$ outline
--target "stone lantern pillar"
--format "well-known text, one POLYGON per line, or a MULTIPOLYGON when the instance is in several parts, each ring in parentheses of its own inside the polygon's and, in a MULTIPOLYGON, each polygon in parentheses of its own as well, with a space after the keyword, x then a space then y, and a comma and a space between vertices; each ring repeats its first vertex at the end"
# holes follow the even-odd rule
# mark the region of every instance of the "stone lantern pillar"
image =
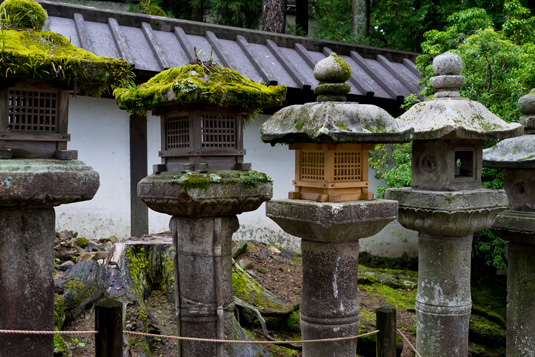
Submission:
POLYGON ((518 103, 522 116, 520 123, 524 125, 526 135, 515 138, 503 140, 494 147, 484 150, 483 157, 483 166, 506 169, 505 173, 504 186, 509 202, 509 208, 498 215, 492 229, 494 233, 509 242, 507 246, 508 255, 507 282, 508 293, 507 300, 507 317, 506 350, 507 356, 526 356, 535 351, 535 307, 533 301, 535 294, 534 278, 535 274, 535 263, 533 259, 535 253, 535 90, 532 90, 528 95, 521 97, 518 103))
MULTIPOLYGON (((351 89, 345 82, 350 76, 350 66, 334 54, 317 64, 313 74, 321 83, 316 89, 318 102, 286 107, 274 114, 261 128, 262 141, 272 143, 288 143, 296 153, 296 166, 295 191, 289 193, 289 199, 278 199, 269 201, 266 206, 267 215, 272 219, 286 232, 302 239, 301 247, 303 256, 303 290, 301 304, 301 332, 305 340, 358 335, 359 325, 359 305, 356 279, 358 271, 359 239, 374 235, 397 217, 397 202, 388 200, 373 200, 373 193, 368 192, 367 156, 374 143, 410 141, 413 129, 400 126, 387 112, 376 106, 345 102, 345 94, 351 89)), ((303 344, 303 357, 335 356, 355 356, 357 341, 353 339, 344 341, 303 344)))
POLYGON ((522 127, 518 124, 509 124, 494 115, 479 103, 460 97, 458 90, 466 80, 461 76, 462 62, 459 56, 446 52, 433 60, 433 68, 436 76, 431 78, 431 84, 438 90, 433 99, 415 105, 398 119, 402 123, 413 126, 415 130, 412 152, 412 188, 387 189, 386 198, 399 200, 399 222, 405 227, 419 232, 419 276, 416 304, 417 326, 417 350, 423 356, 466 356, 468 352, 468 335, 471 306, 470 281, 471 244, 473 233, 490 227, 496 215, 507 207, 505 192, 481 189, 482 149, 482 140, 509 137, 522 134, 522 127))
MULTIPOLYGON (((172 215, 170 226, 172 231, 174 248, 175 301, 177 308, 178 332, 180 336, 215 339, 234 339, 233 316, 231 237, 239 227, 237 215, 243 212, 255 210, 272 196, 272 179, 262 173, 250 170, 251 165, 242 162, 244 154, 242 125, 245 115, 255 108, 282 105, 287 89, 281 86, 267 87, 251 81, 232 70, 197 60, 187 65, 162 72, 135 90, 119 89, 115 91, 117 103, 122 109, 151 110, 162 118, 162 164, 155 165, 153 174, 138 183, 138 197, 155 211, 172 215)), ((232 345, 185 341, 179 344, 179 357, 234 356, 232 345)))
MULTIPOLYGON (((0 91, 0 329, 54 331, 54 286, 53 279, 55 224, 54 206, 92 199, 99 186, 99 176, 92 168, 77 160, 77 152, 67 150, 69 92, 73 91, 73 81, 80 87, 102 91, 116 78, 116 72, 130 73, 130 66, 124 61, 97 57, 72 45, 66 38, 53 33, 40 31, 47 16, 40 5, 30 1, 22 2, 7 0, 0 5, 0 20, 2 24, 3 47, 0 53, 0 70, 3 74, 0 91), (98 73, 107 73, 106 79, 97 76, 98 73)), ((0 334, 0 356, 53 356, 53 335, 0 334)))

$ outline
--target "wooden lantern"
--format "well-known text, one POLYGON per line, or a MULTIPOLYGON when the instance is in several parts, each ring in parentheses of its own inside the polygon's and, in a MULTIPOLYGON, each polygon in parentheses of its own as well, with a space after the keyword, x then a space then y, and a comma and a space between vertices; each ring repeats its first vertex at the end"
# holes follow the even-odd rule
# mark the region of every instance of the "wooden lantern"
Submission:
POLYGON ((66 146, 71 137, 67 132, 69 91, 51 87, 37 87, 29 84, 15 85, 0 88, 0 149, 2 153, 2 158, 36 158, 77 159, 77 151, 68 151, 66 146))
POLYGON ((154 166, 154 172, 173 171, 206 171, 229 170, 250 170, 251 164, 242 162, 246 151, 243 147, 243 116, 247 113, 226 108, 207 106, 194 107, 189 106, 171 110, 156 110, 152 113, 161 116, 162 139, 162 150, 158 153, 162 160, 162 164, 154 166))
POLYGON ((289 193, 289 198, 311 200, 321 202, 336 202, 358 200, 370 200, 374 199, 374 194, 367 191, 369 186, 368 175, 368 151, 374 148, 374 144, 353 144, 301 143, 290 145, 290 149, 295 151, 295 179, 293 183, 295 187, 295 191, 289 193))

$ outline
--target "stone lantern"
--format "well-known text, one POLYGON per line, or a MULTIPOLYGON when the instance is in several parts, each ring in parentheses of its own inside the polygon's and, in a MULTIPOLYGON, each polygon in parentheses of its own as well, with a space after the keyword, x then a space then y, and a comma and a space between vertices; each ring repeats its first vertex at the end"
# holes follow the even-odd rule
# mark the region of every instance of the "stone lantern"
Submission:
MULTIPOLYGON (((68 39, 54 33, 40 31, 47 16, 40 5, 31 0, 19 1, 6 0, 0 6, 0 23, 2 27, 2 49, 0 53, 0 71, 3 77, 0 86, 0 298, 0 329, 54 331, 54 287, 53 278, 55 226, 55 206, 92 199, 99 186, 99 175, 90 167, 76 159, 76 151, 67 150, 69 135, 67 129, 69 92, 81 90, 82 94, 98 94, 110 86, 117 78, 131 74, 129 64, 122 60, 99 57, 73 46, 68 39)), ((0 334, 0 356, 51 356, 53 352, 53 335, 0 334)))
POLYGON ((433 99, 415 105, 397 119, 402 123, 413 126, 415 130, 412 152, 412 188, 387 189, 386 197, 399 201, 399 222, 405 227, 419 232, 419 277, 416 304, 417 326, 417 349, 422 356, 466 356, 468 352, 468 333, 471 308, 470 277, 471 246, 473 233, 490 227, 496 215, 508 206, 504 191, 481 189, 482 149, 482 140, 506 138, 522 134, 522 126, 505 122, 486 109, 482 104, 460 97, 459 90, 466 79, 461 75, 462 63, 460 56, 447 52, 433 59, 433 68, 436 76, 431 78, 431 85, 438 90, 433 99))
MULTIPOLYGON (((296 149, 296 191, 290 194, 290 199, 270 200, 266 206, 267 215, 289 234, 302 238, 301 246, 303 257, 303 290, 301 304, 301 329, 304 340, 330 338, 357 335, 359 326, 359 306, 356 280, 358 271, 359 239, 374 235, 397 217, 397 202, 389 200, 373 200, 373 194, 367 191, 367 150, 372 149, 374 143, 393 143, 410 141, 413 129, 398 124, 387 112, 376 106, 345 102, 345 94, 351 89, 345 82, 350 76, 350 66, 334 54, 316 64, 313 75, 321 82, 315 91, 318 95, 318 102, 286 107, 274 114, 261 128, 262 141, 273 144, 284 143, 290 144, 290 149, 296 149)), ((355 356, 357 339, 343 341, 303 344, 303 356, 355 356)))
POLYGON ((524 356, 535 351, 535 306, 533 302, 535 295, 535 287, 532 280, 535 275, 535 265, 533 259, 535 255, 535 90, 520 98, 518 103, 522 116, 520 123, 524 125, 526 135, 519 137, 503 140, 494 147, 484 150, 483 157, 483 166, 505 169, 504 187, 509 201, 509 208, 498 215, 492 229, 494 233, 509 242, 507 246, 508 257, 507 278, 507 317, 506 350, 507 356, 524 356))
MULTIPOLYGON (((138 197, 153 210, 172 215, 170 224, 175 252, 174 263, 178 334, 182 336, 215 339, 234 339, 233 316, 231 236, 239 227, 237 214, 256 209, 272 196, 272 179, 262 173, 250 170, 250 165, 242 163, 244 154, 242 125, 246 114, 258 108, 283 105, 287 87, 279 86, 269 87, 250 81, 235 71, 202 61, 195 60, 186 66, 173 68, 160 73, 135 90, 123 88, 115 90, 116 101, 121 109, 151 111, 162 118, 162 164, 156 165, 154 173, 138 183, 138 197)), ((179 355, 197 357, 234 355, 231 344, 218 344, 184 341, 179 344, 179 355)))

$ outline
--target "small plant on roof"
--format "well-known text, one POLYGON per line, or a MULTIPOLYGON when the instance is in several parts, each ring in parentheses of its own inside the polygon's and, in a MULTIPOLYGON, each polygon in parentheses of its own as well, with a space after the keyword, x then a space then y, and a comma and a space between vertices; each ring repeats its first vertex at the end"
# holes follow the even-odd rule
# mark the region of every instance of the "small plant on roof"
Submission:
POLYGON ((41 31, 45 23, 47 15, 42 6, 33 0, 5 0, 0 6, 0 22, 3 27, 15 29, 32 29, 41 31))

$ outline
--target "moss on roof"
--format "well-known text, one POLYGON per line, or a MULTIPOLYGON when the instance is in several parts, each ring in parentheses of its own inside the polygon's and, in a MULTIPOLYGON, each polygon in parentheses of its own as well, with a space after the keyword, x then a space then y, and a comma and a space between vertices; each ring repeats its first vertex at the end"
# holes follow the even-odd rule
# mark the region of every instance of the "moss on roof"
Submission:
POLYGON ((41 5, 33 0, 5 0, 0 6, 0 22, 5 24, 14 28, 22 29, 25 28, 37 30, 42 30, 47 16, 41 5))
POLYGON ((116 59, 105 57, 100 57, 75 46, 66 38, 54 32, 44 32, 29 30, 13 30, 3 29, 0 47, 0 76, 7 78, 33 79, 39 81, 50 81, 79 90, 83 94, 98 96, 107 89, 115 85, 120 85, 127 80, 133 78, 130 64, 123 59, 116 59))
POLYGON ((105 90, 115 86, 120 86, 133 78, 132 66, 123 59, 116 59, 105 57, 100 57, 75 46, 65 37, 53 32, 39 31, 46 18, 46 14, 38 3, 32 0, 9 0, 1 4, 4 10, 0 15, 0 77, 55 82, 58 86, 66 87, 87 95, 100 96, 105 90), (36 14, 26 17, 21 17, 24 11, 36 14))
POLYGON ((286 86, 267 86, 251 81, 236 71, 216 65, 208 65, 204 62, 199 61, 200 64, 189 64, 185 66, 172 68, 164 71, 155 76, 145 83, 138 86, 131 85, 127 88, 117 88, 114 92, 117 104, 121 108, 130 112, 143 115, 149 110, 164 106, 176 104, 204 104, 215 105, 223 107, 236 106, 252 109, 267 107, 282 106, 287 90, 286 86))

